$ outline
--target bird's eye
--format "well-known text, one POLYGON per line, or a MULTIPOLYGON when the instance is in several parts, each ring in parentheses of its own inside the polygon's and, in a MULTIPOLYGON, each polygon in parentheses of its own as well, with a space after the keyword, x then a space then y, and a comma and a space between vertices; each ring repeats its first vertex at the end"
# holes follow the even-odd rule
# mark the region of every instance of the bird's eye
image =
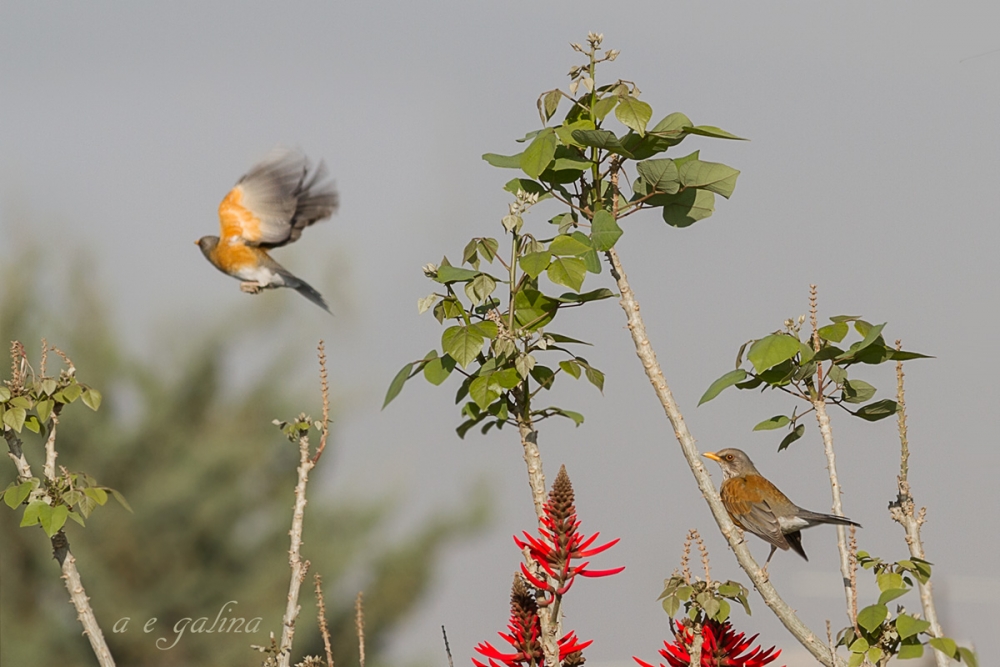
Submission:
POLYGON ((725 458, 730 461, 734 458, 732 454, 729 454, 728 456, 727 454, 725 458))

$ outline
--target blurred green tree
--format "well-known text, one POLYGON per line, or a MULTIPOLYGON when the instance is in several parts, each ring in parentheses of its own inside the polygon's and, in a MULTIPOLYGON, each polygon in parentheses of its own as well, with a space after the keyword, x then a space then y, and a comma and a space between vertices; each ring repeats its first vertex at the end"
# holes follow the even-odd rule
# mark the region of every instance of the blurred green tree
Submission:
MULTIPOLYGON (((63 299, 52 295, 53 287, 41 272, 45 253, 38 246, 11 251, 0 273, 0 341, 21 340, 36 359, 42 334, 70 355, 86 382, 106 395, 101 411, 68 410, 60 422, 58 464, 93 475, 99 482, 122 491, 134 509, 134 516, 116 506, 94 513, 84 530, 73 524, 66 529, 93 606, 118 664, 146 666, 256 664, 261 658, 248 645, 267 645, 269 630, 279 635, 289 576, 287 555, 297 451, 270 422, 319 404, 318 395, 289 389, 289 370, 280 350, 271 366, 236 391, 225 375, 234 349, 273 327, 261 317, 249 325, 230 321, 223 329, 201 335, 187 328, 185 349, 162 353, 184 358, 145 360, 129 356, 111 324, 106 300, 97 291, 83 260, 71 270, 63 299), (198 617, 207 617, 203 631, 218 617, 261 618, 258 633, 193 632, 198 617), (114 632, 115 623, 129 616, 126 632, 114 632), (179 637, 174 625, 186 618, 192 619, 179 637), (153 617, 157 620, 148 634, 143 626, 153 617)), ((389 632, 414 609, 433 584, 433 568, 445 546, 485 525, 486 497, 478 496, 461 512, 434 515, 405 535, 387 535, 386 524, 396 507, 390 501, 346 503, 315 502, 322 489, 319 477, 312 483, 305 523, 304 556, 324 578, 328 618, 338 667, 358 664, 353 607, 356 589, 346 590, 345 580, 365 591, 367 664, 379 664, 379 650, 389 632)), ((18 515, 0 506, 0 665, 92 665, 94 658, 74 616, 48 542, 37 528, 18 528, 18 515)), ((323 654, 311 593, 311 577, 304 587, 294 655, 323 654)), ((25 431, 26 455, 38 466, 41 439, 25 431)), ((15 477, 13 466, 1 466, 0 489, 15 477)))

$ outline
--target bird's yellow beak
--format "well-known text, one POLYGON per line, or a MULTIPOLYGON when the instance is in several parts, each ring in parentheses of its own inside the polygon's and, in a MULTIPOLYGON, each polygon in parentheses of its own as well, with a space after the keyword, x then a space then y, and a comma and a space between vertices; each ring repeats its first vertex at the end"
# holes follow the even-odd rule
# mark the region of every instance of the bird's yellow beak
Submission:
POLYGON ((722 461, 721 457, 720 457, 716 454, 712 452, 707 452, 703 454, 703 457, 708 458, 715 461, 720 462, 722 461))

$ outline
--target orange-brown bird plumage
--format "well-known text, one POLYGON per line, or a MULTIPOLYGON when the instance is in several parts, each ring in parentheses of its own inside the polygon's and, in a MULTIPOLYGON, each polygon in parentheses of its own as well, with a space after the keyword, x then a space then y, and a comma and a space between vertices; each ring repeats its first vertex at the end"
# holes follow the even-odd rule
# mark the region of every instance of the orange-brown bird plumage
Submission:
POLYGON ((256 293, 264 289, 283 287, 293 288, 328 312, 329 308, 321 295, 307 283, 296 277, 270 257, 267 250, 293 242, 299 238, 306 227, 329 217, 337 209, 338 197, 332 183, 324 182, 326 171, 322 161, 311 174, 307 157, 298 152, 281 150, 276 152, 250 169, 227 194, 219 206, 220 236, 203 236, 197 243, 208 260, 221 271, 240 280, 243 291, 256 293))
POLYGON ((734 523, 743 530, 754 534, 768 542, 772 546, 767 563, 777 549, 786 550, 790 548, 807 560, 806 554, 801 543, 801 530, 823 523, 861 526, 845 517, 813 512, 797 506, 769 481, 759 473, 746 453, 734 447, 703 455, 718 462, 723 469, 724 479, 720 487, 721 500, 734 523))

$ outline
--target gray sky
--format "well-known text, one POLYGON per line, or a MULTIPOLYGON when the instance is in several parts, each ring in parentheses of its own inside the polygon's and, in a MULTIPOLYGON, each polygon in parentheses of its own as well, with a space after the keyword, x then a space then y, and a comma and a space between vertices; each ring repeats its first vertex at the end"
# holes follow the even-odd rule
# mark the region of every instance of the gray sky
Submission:
MULTIPOLYGON (((492 640, 505 623, 508 588, 518 555, 509 538, 534 521, 518 444, 511 432, 458 441, 452 384, 437 389, 415 381, 386 412, 378 411, 385 388, 398 367, 438 345, 441 330, 429 314, 418 318, 415 300, 433 290, 418 268, 447 254, 455 260, 469 236, 500 235, 511 174, 481 162, 482 152, 516 153, 514 139, 539 126, 534 101, 539 92, 568 84, 565 73, 580 58, 567 47, 594 29, 623 54, 603 75, 636 81, 657 118, 675 110, 753 140, 746 143, 689 138, 682 148, 743 170, 733 199, 720 202, 715 216, 687 230, 668 229, 655 215, 630 217, 619 248, 665 371, 702 450, 741 445, 795 502, 821 512, 830 503, 815 425, 791 451, 777 455, 775 433, 750 433, 753 423, 791 407, 779 396, 731 392, 696 410, 697 397, 730 365, 738 345, 807 310, 808 283, 820 284, 821 316, 850 313, 888 324, 886 337, 937 357, 908 366, 913 490, 929 511, 925 532, 948 632, 985 645, 993 626, 986 605, 1000 593, 1000 578, 973 579, 975 568, 996 567, 1000 529, 993 484, 1000 459, 991 420, 997 397, 988 356, 1000 328, 998 266, 1000 52, 962 60, 1000 47, 996 3, 608 3, 580 2, 504 3, 4 3, 0 31, 0 226, 4 237, 46 235, 93 252, 118 321, 136 350, 154 355, 165 331, 206 329, 250 304, 250 297, 206 263, 191 241, 217 229, 217 203, 244 170, 277 144, 294 145, 327 162, 342 192, 342 210, 278 258, 331 299, 335 320, 289 291, 255 298, 281 301, 306 339, 327 338, 332 373, 350 405, 338 424, 339 450, 326 471, 336 494, 395 494, 413 517, 464 498, 470 486, 488 477, 500 503, 491 535, 453 551, 443 565, 437 594, 392 642, 394 655, 441 660, 440 625, 446 624, 458 665, 464 665, 477 641, 492 640)), ((587 657, 594 662, 652 660, 669 631, 655 596, 677 563, 685 532, 695 526, 707 536, 716 577, 742 578, 696 489, 636 358, 618 305, 605 300, 591 330, 561 326, 597 344, 586 356, 607 374, 604 397, 587 385, 557 387, 553 402, 587 414, 584 427, 545 423, 540 440, 549 478, 565 462, 577 490, 584 531, 623 539, 594 566, 628 566, 617 578, 579 582, 566 602, 567 627, 596 640, 587 657)), ((836 415, 834 423, 847 514, 864 524, 860 547, 894 560, 905 556, 900 529, 887 516, 899 450, 893 421, 870 425, 836 415)), ((783 552, 771 565, 772 580, 815 630, 844 625, 832 528, 806 533, 810 563, 783 552)), ((755 597, 753 618, 735 614, 738 625, 795 652, 794 643, 755 597)), ((891 396, 891 371, 863 375, 891 396)), ((611 286, 607 271, 589 284, 611 286)))

